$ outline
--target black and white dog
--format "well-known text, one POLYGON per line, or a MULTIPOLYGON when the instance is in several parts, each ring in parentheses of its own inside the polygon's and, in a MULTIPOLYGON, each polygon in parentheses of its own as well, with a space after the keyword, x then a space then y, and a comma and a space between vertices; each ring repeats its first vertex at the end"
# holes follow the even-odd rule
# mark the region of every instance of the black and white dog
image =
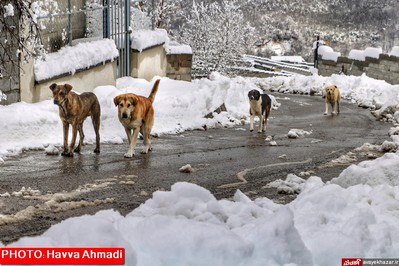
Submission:
POLYGON ((258 116, 260 120, 260 123, 258 133, 260 133, 266 131, 266 129, 268 118, 270 114, 271 106, 271 98, 266 94, 261 94, 257 89, 256 91, 255 89, 248 92, 248 96, 250 104, 250 131, 252 132, 254 128, 253 124, 254 122, 254 116, 258 116))

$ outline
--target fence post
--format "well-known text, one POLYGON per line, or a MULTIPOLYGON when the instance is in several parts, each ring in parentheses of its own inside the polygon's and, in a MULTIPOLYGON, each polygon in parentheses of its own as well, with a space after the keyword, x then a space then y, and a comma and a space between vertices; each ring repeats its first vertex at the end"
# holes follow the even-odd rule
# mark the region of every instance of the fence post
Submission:
POLYGON ((316 43, 314 53, 314 67, 317 68, 318 68, 318 50, 320 38, 318 34, 316 41, 316 43))
POLYGON ((69 46, 72 46, 72 17, 71 4, 71 0, 68 0, 68 42, 69 46))
POLYGON ((103 38, 110 38, 110 31, 108 15, 109 17, 109 1, 107 0, 103 0, 103 38))
POLYGON ((124 76, 130 76, 130 35, 131 31, 130 26, 130 16, 131 12, 130 7, 130 0, 125 0, 125 45, 126 49, 125 54, 126 52, 126 59, 125 57, 126 63, 124 76))

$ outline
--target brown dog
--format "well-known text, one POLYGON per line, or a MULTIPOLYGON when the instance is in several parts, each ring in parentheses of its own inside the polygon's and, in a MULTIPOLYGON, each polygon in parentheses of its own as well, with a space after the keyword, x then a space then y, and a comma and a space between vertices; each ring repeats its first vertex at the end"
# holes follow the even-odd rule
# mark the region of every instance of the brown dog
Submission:
POLYGON ((59 106, 59 115, 63 124, 64 146, 63 156, 73 157, 73 152, 80 152, 84 140, 83 123, 88 116, 91 116, 96 136, 96 147, 94 151, 96 153, 100 153, 100 137, 99 133, 101 109, 97 98, 95 94, 90 92, 86 92, 79 95, 72 91, 72 86, 68 84, 60 85, 54 83, 49 87, 53 93, 54 103, 59 106), (72 125, 72 138, 69 148, 68 145, 68 141, 69 125, 72 125), (78 130, 80 135, 79 145, 74 149, 76 139, 78 130))
POLYGON ((337 86, 336 85, 332 85, 325 88, 324 87, 325 106, 326 110, 325 108, 324 116, 328 114, 328 105, 331 104, 332 110, 332 114, 338 114, 340 111, 339 107, 340 101, 341 95, 340 97, 340 92, 337 86))
POLYGON ((151 150, 151 132, 154 121, 154 110, 152 105, 159 86, 160 80, 158 79, 154 84, 151 92, 148 98, 131 93, 123 94, 115 97, 114 100, 115 106, 118 106, 118 114, 119 120, 124 127, 128 138, 129 148, 127 152, 124 156, 127 158, 131 158, 133 156, 139 132, 143 135, 145 145, 141 153, 145 154, 151 150))

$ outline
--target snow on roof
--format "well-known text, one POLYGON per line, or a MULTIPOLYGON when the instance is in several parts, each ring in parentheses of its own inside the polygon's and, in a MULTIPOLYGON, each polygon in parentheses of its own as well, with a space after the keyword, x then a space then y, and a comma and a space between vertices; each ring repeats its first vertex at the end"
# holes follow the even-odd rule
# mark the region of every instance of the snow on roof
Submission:
POLYGON ((394 46, 391 51, 390 54, 392 56, 394 56, 399 57, 399 46, 394 46))
POLYGON ((318 54, 321 55, 322 59, 327 60, 331 60, 336 62, 339 56, 341 56, 341 53, 337 52, 334 52, 334 51, 331 47, 327 46, 323 45, 325 46, 320 46, 318 49, 318 54))
POLYGON ((34 66, 35 77, 36 81, 47 80, 67 73, 73 74, 78 70, 84 69, 104 63, 109 60, 113 60, 119 56, 119 53, 113 40, 106 39, 96 41, 79 43, 75 46, 71 46, 65 47, 54 53, 47 54, 43 60, 36 60, 34 66))
POLYGON ((164 47, 166 54, 192 54, 192 48, 188 45, 182 45, 175 42, 170 42, 169 44, 165 44, 164 47))
POLYGON ((167 33, 166 30, 162 29, 156 29, 154 30, 141 30, 135 31, 132 33, 131 40, 132 44, 131 45, 132 49, 142 52, 144 50, 155 46, 164 44, 169 42, 169 38, 167 33))

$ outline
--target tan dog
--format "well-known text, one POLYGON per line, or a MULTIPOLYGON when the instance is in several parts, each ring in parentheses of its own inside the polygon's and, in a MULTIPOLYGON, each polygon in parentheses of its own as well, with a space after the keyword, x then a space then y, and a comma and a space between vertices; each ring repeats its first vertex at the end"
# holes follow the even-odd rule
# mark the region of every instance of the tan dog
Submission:
POLYGON ((59 115, 63 124, 64 146, 63 156, 73 157, 73 152, 80 152, 84 140, 83 123, 88 116, 91 116, 96 136, 96 147, 94 151, 96 153, 100 153, 100 137, 99 132, 101 111, 99 102, 95 94, 90 92, 86 92, 79 95, 72 91, 72 86, 68 84, 60 85, 54 83, 49 87, 53 93, 54 103, 59 106, 59 115), (69 125, 72 125, 72 139, 70 144, 68 147, 68 141, 69 125), (77 133, 78 131, 80 138, 79 145, 74 149, 77 133))
POLYGON ((151 92, 148 98, 131 93, 123 94, 115 97, 114 100, 115 106, 118 106, 118 116, 119 120, 124 127, 127 135, 129 146, 128 152, 123 155, 127 158, 133 157, 139 131, 143 136, 145 145, 141 153, 146 154, 151 150, 151 132, 154 121, 154 110, 152 105, 159 86, 160 80, 158 79, 154 84, 151 92))
POLYGON ((340 97, 340 92, 337 86, 336 85, 332 85, 325 88, 324 87, 325 106, 326 110, 325 108, 324 116, 328 114, 328 105, 331 104, 332 110, 332 114, 338 114, 340 111, 339 107, 340 101, 341 95, 340 97))

